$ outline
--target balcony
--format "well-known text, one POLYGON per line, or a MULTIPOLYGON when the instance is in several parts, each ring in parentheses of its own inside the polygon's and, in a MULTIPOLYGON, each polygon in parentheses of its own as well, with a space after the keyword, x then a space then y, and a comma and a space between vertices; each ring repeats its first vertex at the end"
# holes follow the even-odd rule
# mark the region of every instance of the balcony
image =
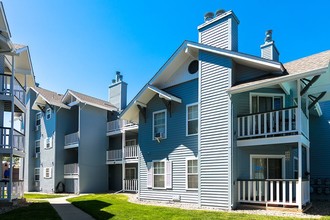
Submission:
POLYGON ((26 92, 24 88, 19 82, 16 78, 14 78, 13 85, 13 89, 11 89, 11 83, 12 75, 6 74, 0 74, 0 82, 2 85, 0 88, 0 94, 3 95, 10 96, 13 94, 21 103, 21 104, 25 106, 25 96, 26 92))
MULTIPOLYGON (((22 181, 13 181, 12 191, 11 195, 11 199, 15 199, 23 197, 24 189, 24 182, 22 181)), ((3 200, 7 200, 9 199, 8 194, 9 196, 9 185, 10 185, 8 181, 0 181, 0 201, 3 200)))
POLYGON ((132 146, 125 146, 124 149, 124 158, 122 157, 123 153, 122 149, 112 150, 107 151, 106 160, 107 160, 107 164, 113 164, 122 163, 123 158, 125 162, 128 163, 136 163, 139 156, 139 145, 134 145, 132 146))
POLYGON ((299 207, 299 204, 305 205, 310 202, 309 184, 309 180, 303 180, 301 186, 300 185, 298 179, 278 179, 274 180, 237 180, 238 188, 238 202, 242 203, 251 204, 263 204, 267 206, 270 205, 292 206, 299 207))
POLYGON ((79 176, 79 165, 78 163, 75 163, 71 164, 65 164, 64 167, 64 178, 78 178, 79 176))
POLYGON ((111 121, 107 123, 107 135, 111 135, 119 133, 121 133, 124 128, 129 129, 129 128, 133 128, 133 129, 137 127, 137 125, 126 120, 120 119, 116 119, 118 120, 111 121))
POLYGON ((14 129, 13 130, 13 143, 11 147, 10 142, 10 132, 11 128, 4 127, 0 127, 0 149, 3 149, 3 151, 9 151, 13 147, 15 155, 16 154, 24 154, 25 149, 24 142, 24 134, 23 134, 18 131, 14 129))
POLYGON ((291 107, 267 112, 259 113, 244 115, 238 117, 238 127, 237 138, 240 139, 263 138, 278 136, 284 136, 297 135, 300 131, 307 139, 309 135, 309 123, 308 119, 304 113, 296 107, 291 107), (298 112, 301 116, 299 121, 298 119, 298 112))
POLYGON ((65 144, 64 149, 67 149, 79 147, 79 136, 78 132, 74 132, 76 133, 70 133, 72 134, 65 135, 65 144))

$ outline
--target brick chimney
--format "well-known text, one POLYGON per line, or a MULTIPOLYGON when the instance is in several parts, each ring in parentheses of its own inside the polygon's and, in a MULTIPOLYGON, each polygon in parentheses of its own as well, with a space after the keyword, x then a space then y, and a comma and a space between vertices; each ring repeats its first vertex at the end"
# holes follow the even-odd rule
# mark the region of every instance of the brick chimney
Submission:
POLYGON ((112 80, 112 83, 109 87, 108 91, 109 97, 109 102, 114 105, 120 110, 122 110, 126 107, 127 103, 127 83, 123 81, 123 75, 121 75, 119 71, 118 72, 117 70, 115 79, 112 80))
POLYGON ((238 27, 239 21, 233 11, 218 10, 215 15, 211 12, 206 13, 204 17, 204 23, 198 26, 199 36, 199 43, 230 50, 237 51, 238 49, 238 27))
POLYGON ((279 61, 279 52, 276 47, 275 44, 275 43, 272 39, 272 30, 267 30, 269 31, 266 31, 265 43, 264 44, 260 46, 261 50, 261 57, 267 59, 277 61, 279 61))

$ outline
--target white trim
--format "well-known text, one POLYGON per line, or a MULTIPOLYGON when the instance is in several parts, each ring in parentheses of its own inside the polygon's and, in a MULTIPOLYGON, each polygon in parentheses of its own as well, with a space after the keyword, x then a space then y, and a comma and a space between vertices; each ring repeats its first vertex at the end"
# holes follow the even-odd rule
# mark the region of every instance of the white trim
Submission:
POLYGON ((153 112, 152 121, 152 140, 157 140, 155 139, 154 126, 154 118, 155 114, 163 113, 164 111, 165 115, 165 130, 163 139, 166 139, 167 137, 167 111, 168 110, 164 109, 162 110, 161 110, 153 112))
POLYGON ((185 164, 185 186, 186 190, 190 191, 192 191, 190 190, 195 191, 199 189, 199 187, 197 188, 188 188, 188 161, 192 160, 196 160, 197 162, 197 182, 198 180, 199 175, 198 166, 198 158, 194 156, 190 156, 192 157, 186 157, 185 164))
MULTIPOLYGON (((186 136, 193 136, 198 135, 198 130, 197 133, 192 134, 188 134, 188 108, 190 107, 198 105, 197 106, 197 111, 199 110, 198 102, 194 102, 196 103, 187 104, 186 107, 186 136)), ((198 111, 197 113, 197 127, 199 123, 199 116, 198 111)), ((196 120, 196 119, 192 119, 195 120, 196 120)))
POLYGON ((40 153, 41 145, 41 140, 39 139, 37 140, 35 140, 35 154, 40 153), (36 152, 36 143, 39 142, 39 152, 36 152))
POLYGON ((35 181, 39 182, 40 180, 40 168, 34 168, 34 181, 35 181), (39 170, 39 175, 38 173, 39 177, 39 180, 36 180, 35 176, 36 178, 36 170, 39 170))
POLYGON ((285 155, 274 155, 254 154, 250 154, 250 178, 253 179, 252 166, 252 162, 253 158, 260 158, 267 159, 267 178, 265 179, 268 179, 268 167, 269 169, 268 163, 268 159, 281 159, 282 165, 282 179, 285 179, 285 155))
POLYGON ((44 179, 51 179, 52 177, 52 167, 44 167, 44 179), (47 171, 48 169, 48 173, 47 171))
POLYGON ((45 115, 46 115, 46 120, 50 120, 51 118, 52 113, 52 109, 51 108, 47 108, 45 115))
POLYGON ((254 92, 250 92, 249 95, 250 112, 251 114, 252 112, 252 98, 253 96, 260 97, 272 97, 273 99, 273 103, 272 110, 274 110, 274 97, 276 97, 281 96, 282 98, 282 105, 284 109, 285 107, 285 94, 277 93, 273 93, 269 92, 271 93, 254 92))
POLYGON ((159 98, 164 98, 165 100, 174 101, 178 103, 182 103, 182 100, 181 99, 170 94, 153 86, 149 85, 148 84, 148 89, 158 94, 159 94, 159 98))
POLYGON ((42 113, 41 112, 37 112, 36 115, 35 121, 35 125, 36 129, 34 130, 37 130, 40 129, 41 125, 42 113), (38 125, 37 126, 38 115, 40 115, 40 119, 38 120, 40 120, 40 124, 38 125), (38 129, 37 128, 38 126, 38 129))
POLYGON ((166 159, 161 159, 163 160, 152 160, 152 189, 166 189, 166 159), (164 175, 164 187, 155 187, 154 185, 155 183, 154 178, 155 174, 154 169, 155 168, 154 163, 157 162, 162 162, 164 165, 164 173, 162 174, 156 174, 159 175, 164 175))

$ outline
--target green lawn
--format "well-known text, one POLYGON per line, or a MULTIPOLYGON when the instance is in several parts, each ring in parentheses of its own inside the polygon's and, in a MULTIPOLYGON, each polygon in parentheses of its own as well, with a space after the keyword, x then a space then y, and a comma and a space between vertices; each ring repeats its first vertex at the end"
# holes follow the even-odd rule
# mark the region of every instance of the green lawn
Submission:
POLYGON ((68 200, 74 205, 88 213, 92 216, 97 219, 153 219, 199 219, 259 219, 298 219, 296 218, 291 218, 275 217, 265 216, 234 213, 210 211, 186 210, 175 208, 141 205, 139 204, 129 203, 125 195, 98 194, 94 195, 89 195, 72 198, 68 200))
POLYGON ((66 196, 67 195, 55 194, 46 194, 30 193, 24 193, 24 198, 29 199, 27 200, 34 199, 48 199, 62 197, 66 196))
POLYGON ((37 201, 29 204, 29 206, 25 207, 18 208, 6 213, 2 214, 0 214, 0 219, 3 220, 18 220, 22 219, 27 220, 34 220, 38 219, 47 220, 61 220, 61 219, 57 213, 49 203, 44 201, 37 201))

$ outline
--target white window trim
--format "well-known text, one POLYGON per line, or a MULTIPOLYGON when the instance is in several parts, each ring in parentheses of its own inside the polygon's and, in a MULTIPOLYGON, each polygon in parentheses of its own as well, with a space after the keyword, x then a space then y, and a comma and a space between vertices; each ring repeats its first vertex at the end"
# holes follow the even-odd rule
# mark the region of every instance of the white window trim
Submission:
POLYGON ((35 154, 40 153, 41 147, 41 143, 40 139, 36 140, 35 141, 35 153, 37 153, 35 154), (36 143, 39 142, 39 152, 36 152, 36 143))
POLYGON ((44 179, 51 179, 52 177, 52 167, 44 167, 44 179), (46 170, 49 169, 49 176, 45 175, 47 174, 46 170))
POLYGON ((48 149, 46 150, 53 148, 53 142, 52 144, 53 141, 52 137, 48 137, 44 139, 44 149, 48 149), (47 143, 49 140, 49 147, 47 147, 47 143))
POLYGON ((34 180, 35 182, 39 182, 40 180, 40 168, 34 168, 34 180), (39 170, 39 180, 36 180, 35 176, 36 178, 36 170, 39 170))
MULTIPOLYGON (((282 179, 285 179, 285 169, 286 171, 285 166, 285 155, 265 155, 251 154, 250 157, 250 179, 252 179, 253 175, 252 162, 253 164, 253 158, 261 158, 265 159, 263 158, 272 159, 282 159, 282 179)), ((268 177, 268 173, 267 171, 267 175, 268 177)))
MULTIPOLYGON (((125 176, 126 174, 126 170, 134 170, 134 174, 135 178, 133 179, 137 179, 136 174, 136 168, 134 167, 126 167, 125 170, 125 176)), ((126 178, 125 177, 125 179, 126 179, 126 178)))
POLYGON ((162 159, 164 160, 152 160, 152 189, 166 189, 166 159, 162 159), (163 162, 164 164, 164 187, 155 187, 154 184, 155 184, 154 177, 155 174, 154 169, 155 166, 154 165, 155 162, 163 162))
POLYGON ((45 116, 46 114, 46 120, 50 120, 51 118, 52 113, 52 109, 51 108, 47 108, 46 112, 45 116), (49 115, 49 119, 48 117, 49 115))
MULTIPOLYGON (((189 107, 197 105, 198 112, 199 110, 198 102, 194 102, 196 103, 193 103, 186 105, 186 136, 193 136, 198 135, 198 132, 194 134, 188 134, 188 109, 189 107)), ((199 127, 199 111, 198 113, 197 119, 198 125, 198 129, 199 127)), ((199 129, 198 130, 199 132, 199 129)))
POLYGON ((167 111, 168 110, 165 109, 161 110, 153 112, 152 123, 152 140, 157 140, 155 139, 154 126, 154 118, 155 114, 161 113, 164 112, 165 114, 165 131, 164 138, 162 139, 166 139, 167 137, 167 111))
MULTIPOLYGON (((186 186, 186 190, 193 191, 198 190, 198 188, 188 188, 188 161, 191 160, 197 160, 197 168, 198 168, 197 170, 199 170, 198 165, 199 167, 198 158, 196 157, 186 157, 185 165, 186 167, 185 175, 186 179, 185 178, 186 186)), ((199 180, 199 175, 198 171, 197 172, 198 178, 199 180)))
POLYGON ((136 144, 136 139, 129 139, 125 140, 125 146, 135 146, 136 144), (127 145, 128 140, 129 141, 133 141, 134 143, 134 145, 127 145))
MULTIPOLYGON (((282 103, 283 101, 282 105, 284 109, 285 107, 285 94, 277 93, 261 93, 251 92, 249 95, 249 99, 250 111, 251 115, 252 113, 252 98, 253 96, 266 97, 278 97, 278 96, 282 97, 282 103)), ((274 101, 273 104, 272 108, 274 108, 274 101)))
POLYGON ((35 126, 40 128, 41 124, 42 115, 41 112, 37 112, 39 113, 36 113, 35 124, 35 126), (40 119, 38 120, 40 120, 40 124, 38 125, 37 126, 38 115, 40 115, 40 119))

